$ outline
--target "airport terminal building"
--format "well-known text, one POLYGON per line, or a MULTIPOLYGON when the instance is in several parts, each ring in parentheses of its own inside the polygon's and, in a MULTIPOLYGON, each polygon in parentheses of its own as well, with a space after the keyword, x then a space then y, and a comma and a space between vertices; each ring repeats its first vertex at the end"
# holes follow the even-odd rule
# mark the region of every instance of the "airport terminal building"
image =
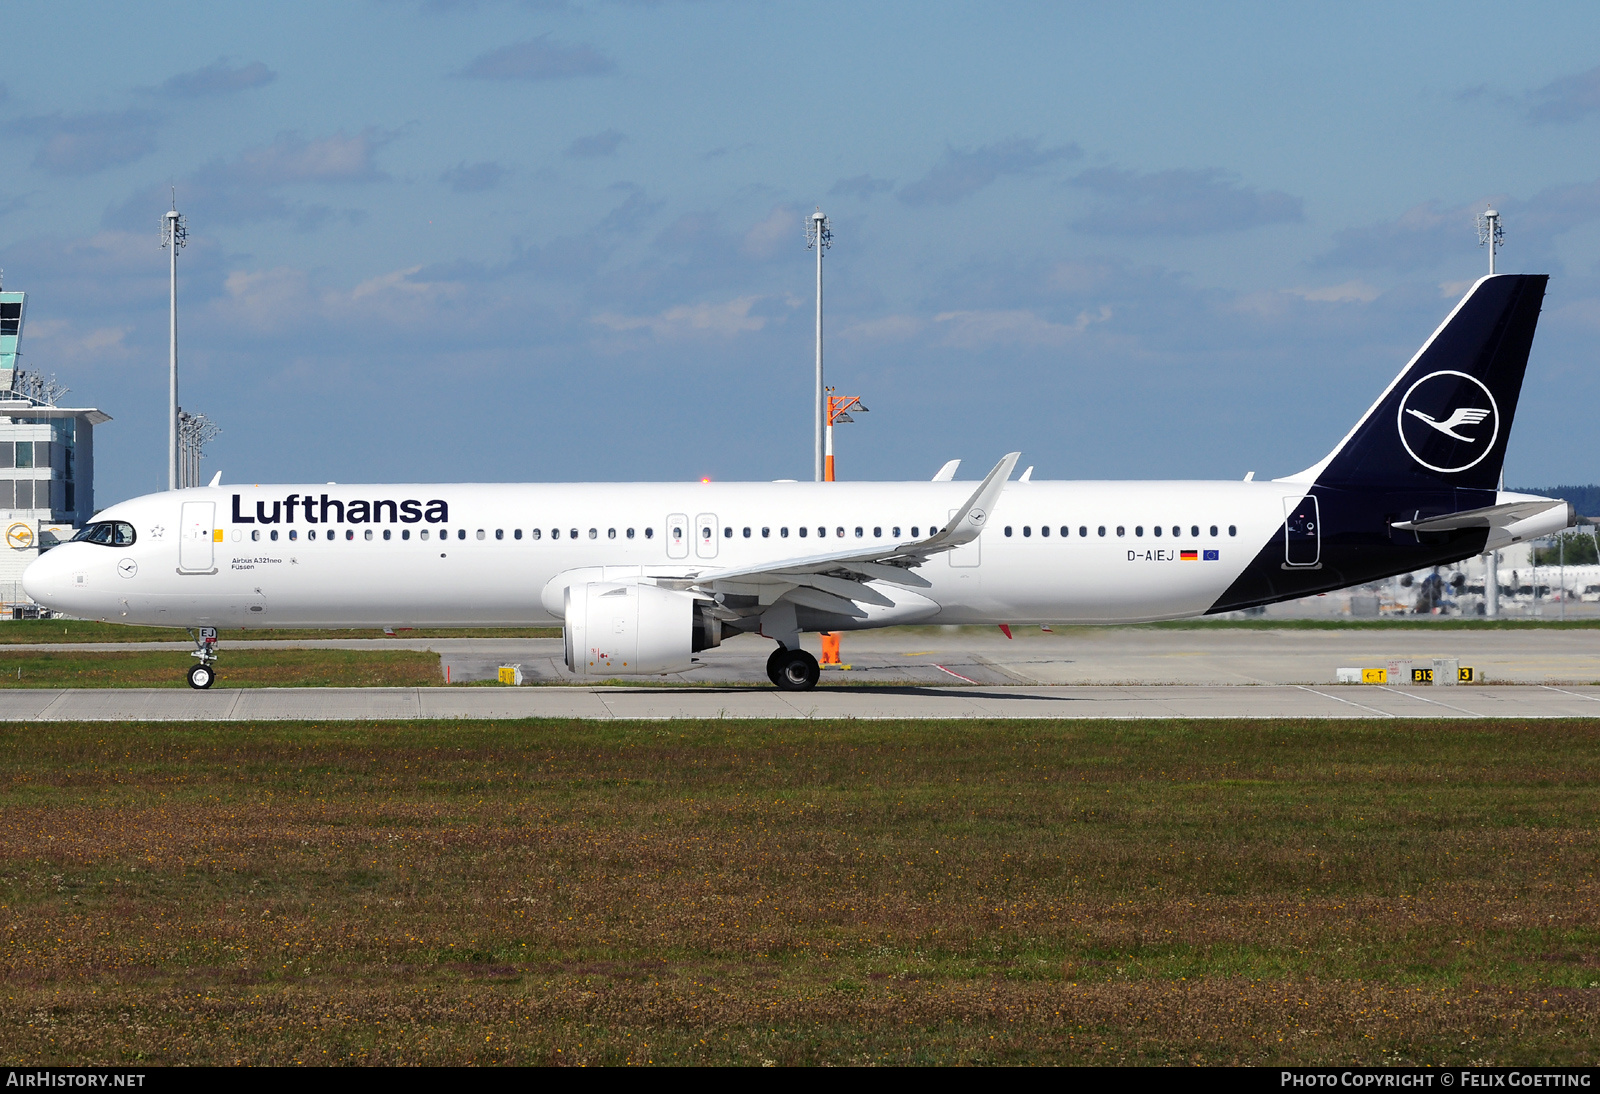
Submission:
POLYGON ((4 530, 4 548, 0 552, 0 613, 7 619, 35 611, 21 588, 21 574, 40 552, 71 537, 77 527, 87 522, 95 512, 93 428, 111 418, 98 409, 55 406, 60 388, 20 369, 18 349, 25 317, 26 293, 0 291, 0 525, 4 530))

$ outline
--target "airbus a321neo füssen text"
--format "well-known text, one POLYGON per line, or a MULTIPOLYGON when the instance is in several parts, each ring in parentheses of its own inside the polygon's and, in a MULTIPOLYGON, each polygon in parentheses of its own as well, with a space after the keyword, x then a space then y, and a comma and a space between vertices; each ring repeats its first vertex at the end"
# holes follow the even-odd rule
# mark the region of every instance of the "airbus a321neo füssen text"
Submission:
POLYGON ((1481 279, 1333 451, 1302 473, 1269 481, 1010 482, 1018 453, 1007 454, 975 489, 942 473, 932 482, 210 486, 145 496, 109 507, 71 541, 41 556, 24 575, 24 589, 39 603, 74 616, 139 624, 203 628, 188 679, 197 688, 213 682, 216 627, 563 626, 567 667, 581 679, 678 672, 731 635, 754 632, 776 641, 767 672, 778 688, 814 687, 819 665, 800 645, 799 633, 917 624, 1126 623, 1217 613, 1312 594, 1458 560, 1565 527, 1574 519, 1566 502, 1496 490, 1547 278, 1501 274, 1481 279))

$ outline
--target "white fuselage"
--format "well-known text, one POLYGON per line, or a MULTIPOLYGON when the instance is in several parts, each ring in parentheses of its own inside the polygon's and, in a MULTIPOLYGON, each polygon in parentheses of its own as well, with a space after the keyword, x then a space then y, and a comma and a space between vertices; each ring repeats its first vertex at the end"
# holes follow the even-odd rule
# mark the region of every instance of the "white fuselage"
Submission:
MULTIPOLYGON (((453 626, 559 625, 562 620, 543 591, 564 572, 601 567, 604 579, 693 573, 926 537, 968 499, 974 484, 963 482, 873 483, 429 484, 211 487, 145 496, 109 507, 95 521, 126 521, 136 532, 130 547, 74 542, 52 549, 28 570, 24 588, 40 603, 75 616, 139 624, 236 627, 453 626), (291 520, 284 498, 314 498, 311 522, 298 502, 291 520)), ((1016 482, 1008 483, 977 542, 932 558, 914 571, 931 583, 917 609, 878 611, 853 627, 902 623, 1115 623, 1204 614, 1284 524, 1285 507, 1305 494, 1302 487, 1268 482, 1016 482)))

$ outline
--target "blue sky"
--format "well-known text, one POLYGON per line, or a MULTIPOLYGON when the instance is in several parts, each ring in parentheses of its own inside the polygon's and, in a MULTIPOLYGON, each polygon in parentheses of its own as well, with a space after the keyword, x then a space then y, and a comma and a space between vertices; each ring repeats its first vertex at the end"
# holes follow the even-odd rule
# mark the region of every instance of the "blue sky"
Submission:
POLYGON ((761 479, 810 476, 812 267, 801 223, 820 203, 836 230, 827 261, 829 380, 873 408, 838 436, 842 478, 924 478, 954 456, 975 476, 1012 447, 1048 478, 1267 477, 1307 467, 1330 448, 1486 265, 1471 219, 1490 200, 1506 213, 1502 269, 1554 275, 1511 445, 1508 480, 1526 485, 1600 480, 1600 385, 1594 355, 1600 323, 1600 10, 1587 5, 1090 5, 399 2, 326 4, 35 5, 10 9, 0 80, 0 262, 7 287, 30 291, 24 361, 116 417, 98 433, 100 504, 163 485, 167 269, 157 230, 174 184, 192 236, 181 258, 183 401, 223 426, 206 463, 228 481, 761 479))

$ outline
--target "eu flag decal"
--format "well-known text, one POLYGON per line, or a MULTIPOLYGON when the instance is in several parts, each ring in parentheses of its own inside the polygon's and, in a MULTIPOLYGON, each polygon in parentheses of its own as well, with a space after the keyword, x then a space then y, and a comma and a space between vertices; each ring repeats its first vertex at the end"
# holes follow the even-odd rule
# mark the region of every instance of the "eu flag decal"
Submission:
POLYGON ((1183 561, 1194 561, 1199 559, 1199 554, 1197 550, 1180 550, 1180 559, 1183 561))
POLYGON ((1204 561, 1218 561, 1220 557, 1220 552, 1217 550, 1204 550, 1204 561))

